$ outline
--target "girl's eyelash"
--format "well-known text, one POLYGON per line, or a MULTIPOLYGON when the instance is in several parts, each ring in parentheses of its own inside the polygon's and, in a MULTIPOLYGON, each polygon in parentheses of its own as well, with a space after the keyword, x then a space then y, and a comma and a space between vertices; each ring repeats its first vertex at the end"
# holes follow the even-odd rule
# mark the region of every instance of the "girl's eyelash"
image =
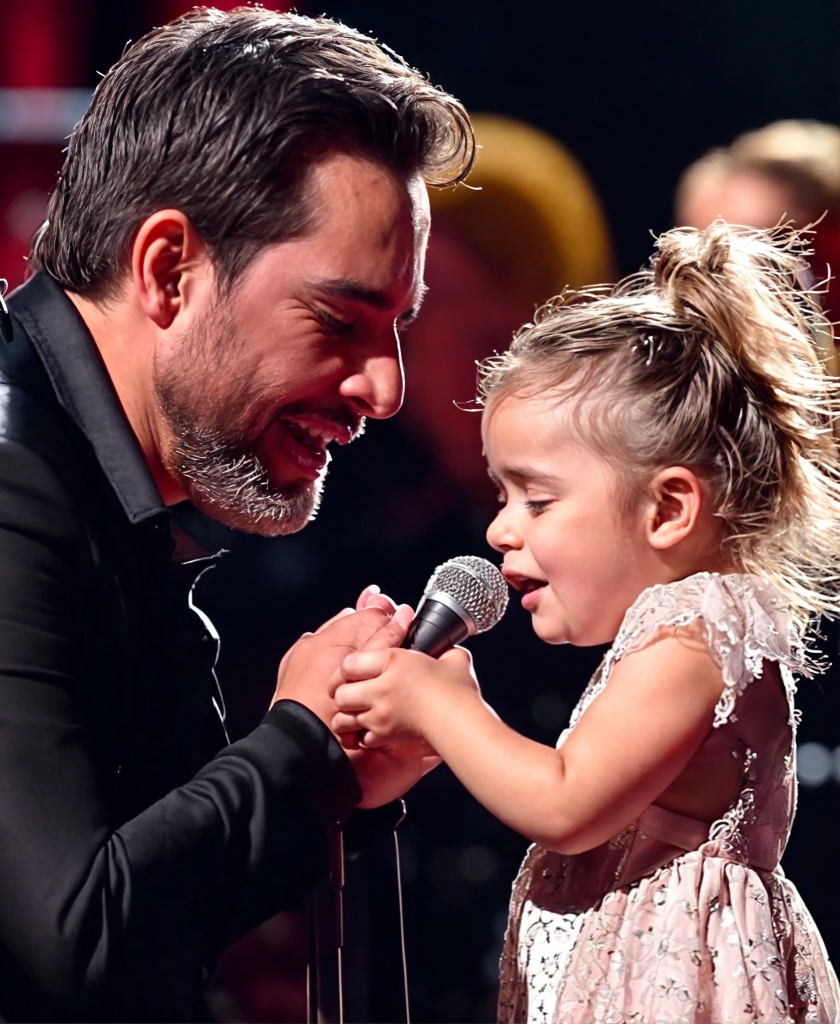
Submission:
POLYGON ((552 503, 551 500, 526 500, 525 505, 530 512, 539 513, 543 511, 552 503))

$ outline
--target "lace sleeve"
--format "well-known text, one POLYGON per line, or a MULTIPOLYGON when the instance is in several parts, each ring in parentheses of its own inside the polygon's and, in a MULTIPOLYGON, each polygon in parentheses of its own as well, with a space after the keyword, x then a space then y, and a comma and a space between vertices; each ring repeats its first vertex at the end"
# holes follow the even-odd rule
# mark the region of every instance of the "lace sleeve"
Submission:
POLYGON ((811 675, 817 667, 810 659, 802 639, 793 630, 784 603, 768 581, 754 575, 724 575, 701 573, 672 584, 655 586, 645 591, 628 611, 612 649, 610 666, 628 654, 646 647, 662 627, 684 626, 700 621, 711 655, 722 670, 724 690, 715 710, 714 727, 720 727, 732 718, 736 701, 751 681, 761 675, 764 660, 769 660, 805 675, 811 675))

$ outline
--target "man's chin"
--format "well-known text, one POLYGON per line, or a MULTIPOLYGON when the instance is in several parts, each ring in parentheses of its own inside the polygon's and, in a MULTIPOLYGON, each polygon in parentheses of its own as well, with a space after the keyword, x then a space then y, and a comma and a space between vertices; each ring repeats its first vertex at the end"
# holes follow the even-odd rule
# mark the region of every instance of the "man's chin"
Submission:
POLYGON ((237 531, 265 537, 274 537, 288 535, 301 531, 315 516, 320 502, 320 488, 311 486, 292 494, 262 496, 260 503, 251 503, 242 508, 238 503, 225 501, 202 492, 192 487, 188 489, 188 495, 193 505, 209 518, 237 531))

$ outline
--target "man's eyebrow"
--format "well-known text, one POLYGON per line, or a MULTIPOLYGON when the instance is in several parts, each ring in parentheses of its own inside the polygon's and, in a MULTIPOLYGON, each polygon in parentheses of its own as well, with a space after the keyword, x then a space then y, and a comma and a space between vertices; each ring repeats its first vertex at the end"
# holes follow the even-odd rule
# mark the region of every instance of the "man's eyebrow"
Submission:
MULTIPOLYGON (((386 311, 392 307, 391 297, 386 292, 376 289, 372 289, 357 281, 346 279, 334 279, 332 280, 319 280, 313 283, 316 290, 341 298, 365 305, 377 311, 386 311)), ((426 284, 421 284, 418 289, 415 303, 399 315, 398 319, 405 322, 409 322, 416 318, 423 300, 428 290, 426 284)))

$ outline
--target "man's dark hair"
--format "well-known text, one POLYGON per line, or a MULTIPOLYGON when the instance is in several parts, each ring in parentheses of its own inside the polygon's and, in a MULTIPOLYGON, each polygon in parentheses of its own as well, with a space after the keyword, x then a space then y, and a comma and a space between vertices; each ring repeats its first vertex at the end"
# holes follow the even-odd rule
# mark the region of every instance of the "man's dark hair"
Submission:
POLYGON ((54 276, 66 289, 98 301, 116 295, 135 234, 145 219, 158 209, 179 208, 191 221, 210 248, 222 289, 227 289, 264 245, 302 235, 313 217, 304 199, 308 170, 324 156, 340 151, 371 158, 402 177, 420 173, 429 185, 443 187, 464 180, 475 156, 475 141, 467 113, 459 103, 374 40, 334 21, 243 7, 228 12, 199 8, 150 33, 129 48, 99 84, 87 113, 74 130, 44 224, 33 241, 30 263, 54 276))

